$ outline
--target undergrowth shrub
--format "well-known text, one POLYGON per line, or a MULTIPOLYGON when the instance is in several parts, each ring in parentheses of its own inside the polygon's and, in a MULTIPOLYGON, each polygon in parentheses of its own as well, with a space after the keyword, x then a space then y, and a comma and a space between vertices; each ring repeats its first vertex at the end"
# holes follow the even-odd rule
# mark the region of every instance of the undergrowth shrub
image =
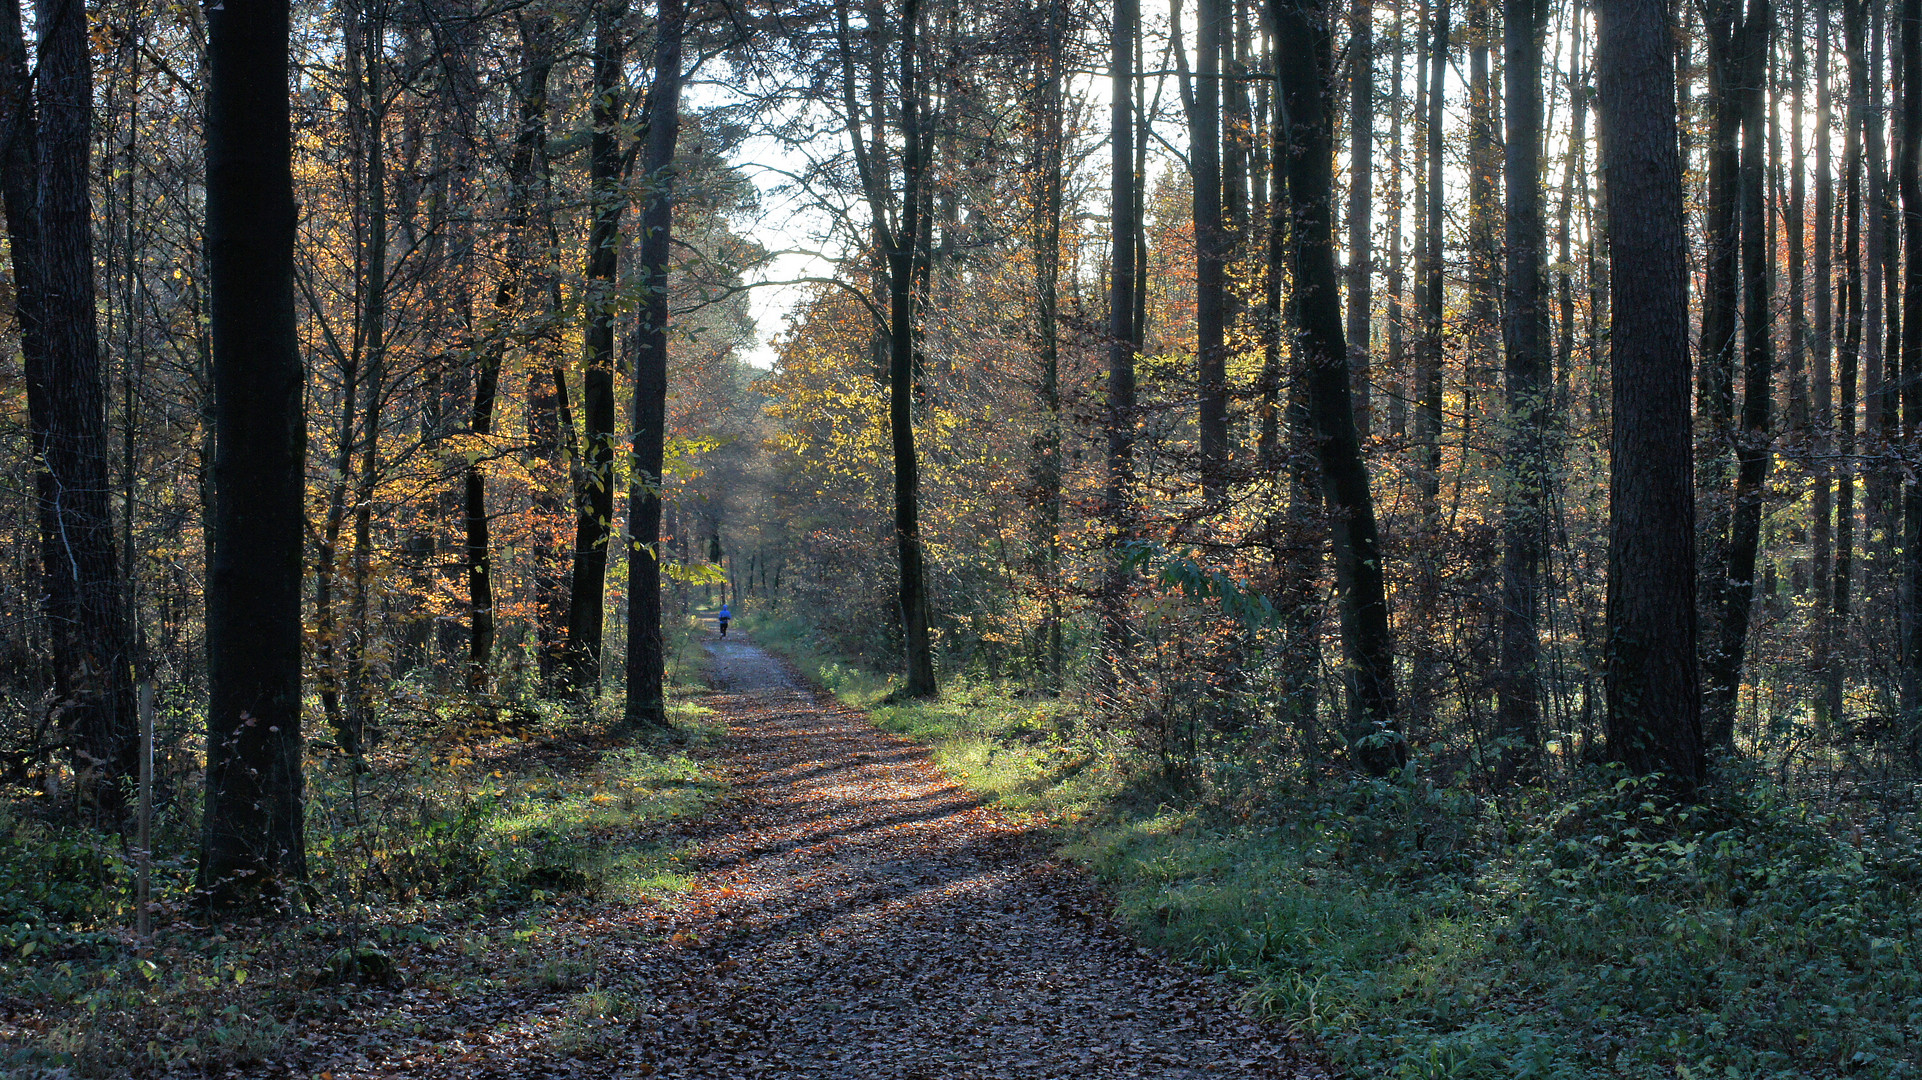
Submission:
MULTIPOLYGON (((549 992, 581 988, 578 962, 527 946, 514 926, 540 912, 600 900, 670 900, 687 887, 680 842, 660 838, 661 823, 697 813, 722 789, 715 775, 679 743, 636 743, 617 726, 618 709, 603 706, 585 717, 531 699, 506 708, 403 683, 382 702, 385 739, 362 767, 338 753, 315 752, 306 763, 309 880, 288 920, 208 926, 193 890, 198 801, 186 793, 165 802, 155 822, 155 936, 143 947, 132 939, 134 862, 121 837, 63 823, 39 810, 30 791, 0 803, 0 1075, 95 1077, 228 1073, 287 1056, 303 1020, 375 1009, 429 966, 453 993, 490 992, 510 983, 549 992)), ((675 695, 669 707, 684 742, 706 737, 706 713, 687 693, 702 671, 692 623, 675 635, 675 695)))
POLYGON ((1404 1077, 1915 1076, 1922 975, 1915 958, 1913 878, 1921 864, 1914 830, 1892 823, 1872 840, 1754 778, 1727 784, 1703 807, 1669 809, 1637 781, 1602 772, 1561 803, 1503 810, 1445 786, 1356 780, 1277 802, 1260 821, 1223 826, 1199 810, 1127 821, 1086 839, 1079 849, 1118 887, 1122 912, 1145 937, 1193 961, 1244 981, 1249 1004, 1317 1036, 1336 1060, 1361 1075, 1404 1077))

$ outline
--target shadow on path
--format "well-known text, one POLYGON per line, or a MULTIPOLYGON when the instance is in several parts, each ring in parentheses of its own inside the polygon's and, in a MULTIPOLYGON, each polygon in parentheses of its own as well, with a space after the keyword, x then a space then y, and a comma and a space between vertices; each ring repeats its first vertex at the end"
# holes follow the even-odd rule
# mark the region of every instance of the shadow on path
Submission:
POLYGON ((583 1027, 558 993, 491 1013, 491 1030, 458 1032, 408 1058, 333 1069, 334 1076, 786 1077, 873 1080, 1322 1077, 1284 1034, 1233 1009, 1228 990, 1136 949, 1108 920, 1105 903, 1083 874, 1053 858, 1043 840, 1006 821, 940 775, 912 743, 874 729, 857 713, 818 699, 785 664, 747 642, 732 638, 709 643, 713 692, 705 701, 729 731, 718 751, 731 773, 731 796, 686 834, 695 842, 696 886, 683 905, 640 907, 553 929, 554 945, 591 955, 600 984, 620 989, 621 1012, 583 1027))

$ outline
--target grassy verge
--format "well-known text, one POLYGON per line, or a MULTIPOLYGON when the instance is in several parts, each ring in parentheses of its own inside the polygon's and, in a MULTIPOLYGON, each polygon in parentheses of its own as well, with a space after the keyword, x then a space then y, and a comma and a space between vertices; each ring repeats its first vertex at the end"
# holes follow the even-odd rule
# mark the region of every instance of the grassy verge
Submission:
POLYGON ((1070 707, 963 682, 929 705, 881 706, 889 681, 820 653, 798 623, 759 621, 750 628, 851 704, 870 707, 878 724, 928 742, 955 777, 1019 811, 1042 814, 1114 891, 1122 915, 1141 939, 1244 985, 1247 1004, 1310 1035, 1330 1058, 1357 1076, 1406 1078, 1911 1077, 1922 1073, 1921 844, 1911 815, 1818 807, 1755 776, 1728 776, 1714 802, 1683 812, 1665 811, 1632 781, 1605 773, 1498 802, 1440 777, 1276 787, 1228 770, 1182 799, 1169 798, 1128 755, 1074 724, 1070 707))
POLYGON ((693 700, 701 671, 700 645, 691 623, 675 635, 671 715, 684 736, 680 743, 640 743, 614 725, 618 703, 606 702, 589 718, 531 707, 508 727, 475 722, 472 705, 397 692, 382 713, 389 734, 365 773, 354 773, 338 755, 308 761, 309 889, 294 917, 267 925, 207 926, 193 901, 193 802, 183 797, 157 826, 156 933, 147 944, 130 935, 133 865, 117 837, 42 821, 24 792, 0 804, 0 1075, 100 1077, 194 1074, 309 1060, 347 1037, 364 1044, 411 1033, 387 1019, 404 990, 425 989, 468 1001, 508 992, 522 995, 597 993, 593 964, 557 926, 578 925, 606 907, 674 902, 690 885, 672 823, 698 815, 722 791, 718 775, 688 749, 706 737, 705 711, 693 700))

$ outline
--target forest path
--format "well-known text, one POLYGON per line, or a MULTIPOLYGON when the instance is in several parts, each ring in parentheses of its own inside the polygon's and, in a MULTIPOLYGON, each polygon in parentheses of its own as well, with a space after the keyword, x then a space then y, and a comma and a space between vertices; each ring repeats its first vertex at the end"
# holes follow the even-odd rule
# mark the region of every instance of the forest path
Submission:
POLYGON ((729 733, 716 752, 731 775, 732 791, 692 832, 698 876, 686 903, 652 908, 584 928, 601 983, 621 986, 624 1013, 588 1026, 552 1003, 451 1040, 452 1046, 359 1075, 844 1078, 848 1080, 1260 1077, 1322 1077, 1285 1035, 1236 1011, 1223 987, 1140 951, 1109 922, 1104 901, 1082 872, 1053 858, 1040 838, 1006 820, 942 777, 916 744, 873 728, 859 713, 817 698, 783 662, 739 638, 710 642, 711 706, 729 733))

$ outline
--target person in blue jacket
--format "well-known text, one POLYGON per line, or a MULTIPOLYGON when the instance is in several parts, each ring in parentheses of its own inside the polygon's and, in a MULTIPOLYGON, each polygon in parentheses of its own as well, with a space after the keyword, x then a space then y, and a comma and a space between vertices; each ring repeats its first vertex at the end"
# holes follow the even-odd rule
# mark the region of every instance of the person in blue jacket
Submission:
POLYGON ((720 635, 723 639, 727 636, 731 615, 729 607, 724 603, 719 610, 717 617, 720 635))

